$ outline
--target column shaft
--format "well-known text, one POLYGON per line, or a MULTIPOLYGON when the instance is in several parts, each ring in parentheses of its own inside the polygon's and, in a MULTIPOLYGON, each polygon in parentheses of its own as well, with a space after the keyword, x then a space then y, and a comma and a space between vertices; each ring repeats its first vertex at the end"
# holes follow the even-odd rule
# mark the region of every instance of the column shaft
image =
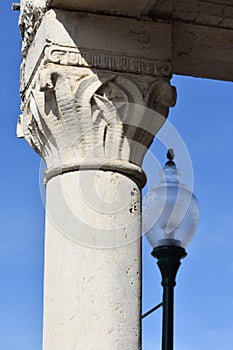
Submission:
MULTIPOLYGON (((109 203, 109 211, 107 215, 94 207, 94 200, 87 203, 88 199, 78 185, 80 176, 79 172, 72 172, 52 178, 47 185, 45 257, 44 308, 44 331, 43 350, 75 350, 124 349, 137 350, 141 348, 140 330, 141 300, 141 254, 140 191, 136 184, 126 176, 109 172, 98 171, 98 178, 94 187, 90 184, 90 192, 95 187, 99 197, 104 204, 109 203), (114 202, 119 200, 113 196, 119 197, 125 204, 123 208, 114 208, 114 202), (116 181, 120 184, 116 193, 116 181), (96 213, 95 217, 90 213, 93 209, 96 213), (111 228, 108 227, 111 222, 111 228)), ((83 171, 82 176, 88 177, 88 171, 83 171)))

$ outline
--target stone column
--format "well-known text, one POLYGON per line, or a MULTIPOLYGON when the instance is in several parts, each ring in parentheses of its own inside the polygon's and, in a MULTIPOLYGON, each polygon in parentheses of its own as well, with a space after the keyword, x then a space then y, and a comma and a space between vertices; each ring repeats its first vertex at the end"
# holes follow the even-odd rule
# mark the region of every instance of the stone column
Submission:
POLYGON ((35 5, 24 0, 21 5, 21 25, 23 37, 23 57, 21 83, 23 113, 18 123, 18 135, 25 137, 30 146, 45 160, 46 211, 44 294, 44 323, 43 350, 75 350, 124 349, 141 350, 141 191, 147 179, 141 168, 144 155, 167 116, 169 107, 175 104, 175 89, 170 85, 171 71, 170 63, 171 35, 167 25, 124 18, 53 9, 35 5))

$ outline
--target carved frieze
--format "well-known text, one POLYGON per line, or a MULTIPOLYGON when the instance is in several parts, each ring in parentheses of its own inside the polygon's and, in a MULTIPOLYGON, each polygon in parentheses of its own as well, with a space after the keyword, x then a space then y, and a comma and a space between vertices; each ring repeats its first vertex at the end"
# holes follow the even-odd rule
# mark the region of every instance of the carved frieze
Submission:
POLYGON ((51 63, 65 65, 103 69, 129 73, 150 75, 164 77, 171 77, 172 73, 171 64, 168 62, 149 60, 121 55, 117 55, 111 54, 107 52, 93 52, 93 50, 81 49, 65 47, 53 45, 46 48, 45 53, 45 63, 51 63))
MULTIPOLYGON (((164 61, 144 59, 121 55, 118 55, 107 52, 90 50, 79 48, 62 46, 51 44, 47 44, 42 53, 38 58, 38 62, 36 62, 36 68, 42 63, 43 65, 54 64, 64 66, 79 67, 92 68, 102 70, 113 71, 123 73, 146 75, 163 78, 171 78, 172 74, 172 70, 170 62, 164 61)), ((25 61, 23 61, 22 68, 21 87, 22 95, 26 87, 24 84, 24 79, 25 61)), ((37 70, 37 69, 31 72, 31 76, 27 84, 28 86, 37 70)))

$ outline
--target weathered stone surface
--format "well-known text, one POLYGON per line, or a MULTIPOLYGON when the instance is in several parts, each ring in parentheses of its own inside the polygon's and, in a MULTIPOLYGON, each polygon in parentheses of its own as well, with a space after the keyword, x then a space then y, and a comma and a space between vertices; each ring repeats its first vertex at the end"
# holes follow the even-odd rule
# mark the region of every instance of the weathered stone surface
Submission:
POLYGON ((156 79, 148 76, 126 75, 112 72, 52 64, 50 64, 40 70, 40 80, 32 81, 32 88, 26 91, 23 107, 23 115, 20 120, 24 136, 28 142, 43 158, 46 162, 47 166, 46 174, 47 180, 59 173, 76 170, 83 166, 92 169, 113 169, 131 174, 137 178, 143 176, 140 169, 145 154, 155 135, 163 124, 167 115, 168 107, 175 103, 175 90, 169 83, 168 79, 156 79), (147 109, 146 106, 154 109, 147 109))
POLYGON ((45 262, 44 302, 44 333, 43 350, 50 350, 97 350, 102 349, 115 350, 122 349, 141 350, 141 257, 140 190, 130 179, 123 175, 112 172, 94 171, 85 171, 81 172, 72 172, 55 177, 48 182, 47 187, 45 262))
POLYGON ((170 107, 175 104, 176 92, 170 83, 171 74, 171 27, 167 24, 145 21, 77 12, 43 8, 37 22, 26 6, 22 8, 21 22, 24 39, 23 60, 21 72, 22 112, 18 127, 19 137, 24 136, 31 147, 45 160, 47 168, 45 174, 47 192, 46 199, 46 221, 43 350, 95 350, 104 349, 113 350, 122 349, 141 350, 141 189, 146 179, 141 167, 144 156, 154 137, 165 121, 170 107))
POLYGON ((43 157, 47 165, 46 175, 47 179, 64 172, 78 170, 84 163, 87 169, 113 169, 124 172, 141 179, 141 186, 144 181, 144 177, 140 168, 145 154, 155 135, 164 123, 169 107, 174 105, 176 98, 175 89, 170 85, 171 67, 169 60, 171 53, 170 29, 168 25, 145 22, 142 27, 139 21, 124 19, 56 10, 50 10, 44 16, 22 66, 22 102, 23 115, 20 119, 24 136, 31 146, 43 157), (155 27, 157 34, 153 35, 155 27), (167 41, 165 46, 163 40, 167 41))
POLYGON ((88 0, 47 0, 47 4, 52 7, 66 9, 81 10, 91 12, 100 12, 116 14, 120 14, 134 16, 138 16, 145 15, 149 12, 151 8, 158 0, 148 0, 144 1, 138 0, 118 0, 120 1, 110 0, 107 1, 103 0, 94 0, 96 1, 88 0))
POLYGON ((44 0, 21 0, 20 5, 20 11, 19 26, 21 31, 22 39, 22 53, 23 57, 25 57, 27 53, 28 49, 32 42, 36 32, 45 13, 46 9, 45 3, 44 0))
POLYGON ((160 17, 168 19, 175 22, 176 21, 190 22, 190 24, 201 24, 213 26, 220 28, 224 27, 223 23, 224 19, 228 17, 230 9, 232 9, 233 5, 231 0, 221 0, 223 1, 215 0, 210 1, 208 0, 178 0, 174 2, 173 0, 158 0, 155 5, 151 9, 149 15, 155 19, 160 17))
POLYGON ((233 63, 232 59, 233 55, 233 30, 221 29, 210 27, 190 25, 188 24, 175 24, 173 28, 174 37, 173 68, 175 73, 189 75, 199 77, 233 81, 233 63))
POLYGON ((60 0, 21 0, 20 26, 23 39, 23 60, 21 72, 22 113, 18 127, 18 135, 25 138, 29 144, 46 162, 46 179, 47 185, 44 305, 44 350, 100 350, 141 350, 141 327, 140 323, 141 303, 141 188, 146 181, 141 167, 143 158, 154 137, 165 121, 170 107, 175 104, 176 94, 169 82, 173 73, 232 80, 232 0, 201 1, 197 0, 120 1, 60 0), (138 20, 129 17, 147 16, 138 20))
MULTIPOLYGON (((83 54, 86 66, 94 67, 104 69, 106 68, 115 71, 122 71, 132 73, 142 73, 150 75, 164 76, 171 77, 171 26, 161 23, 154 23, 150 21, 146 21, 142 22, 132 19, 96 15, 57 10, 51 10, 46 13, 37 31, 36 36, 29 50, 23 71, 22 80, 22 90, 27 86, 33 74, 34 69, 44 57, 46 48, 55 45, 61 46, 60 51, 65 50, 78 53, 83 54), (98 66, 98 62, 110 60, 112 59, 112 63, 98 66), (127 61, 124 69, 123 64, 123 60, 127 61), (93 62, 94 58, 96 63, 93 62)), ((76 65, 80 65, 76 58, 76 65)))
MULTIPOLYGON (((233 33, 233 6, 231 0, 214 0, 210 1, 196 0, 178 0, 175 2, 171 0, 157 0, 152 7, 148 6, 147 15, 157 23, 149 24, 142 18, 137 24, 129 19, 125 19, 125 23, 131 24, 138 30, 134 33, 135 39, 137 36, 139 47, 141 38, 146 41, 146 35, 149 26, 157 39, 150 41, 150 52, 143 49, 147 58, 153 58, 153 48, 156 48, 156 41, 160 37, 166 46, 169 42, 165 33, 172 30, 174 41, 172 46, 173 50, 171 63, 174 68, 173 72, 177 74, 190 75, 200 77, 227 80, 232 80, 232 73, 233 67, 228 58, 231 54, 231 50, 227 51, 221 47, 221 37, 225 35, 225 30, 230 31, 233 33), (216 36, 215 47, 217 51, 218 60, 215 61, 211 55, 209 57, 210 60, 207 66, 204 58, 206 54, 200 43, 203 39, 205 43, 207 37, 213 41, 216 36), (192 51, 199 52, 193 56, 187 53, 187 46, 192 47, 192 51), (160 31, 157 20, 166 19, 166 21, 160 31), (188 24, 189 32, 193 33, 192 37, 186 34, 186 28, 185 24, 188 24), (143 30, 145 31, 145 36, 141 35, 143 30), (206 34, 203 37, 202 32, 206 34), (192 64, 195 60, 195 66, 192 64)), ((25 55, 29 46, 32 41, 44 13, 49 7, 45 0, 22 0, 21 30, 24 38, 23 43, 23 53, 25 55), (24 14, 26 14, 26 18, 24 20, 24 14), (25 33, 25 28, 28 29, 25 33)), ((64 5, 70 7, 73 3, 85 6, 85 11, 109 12, 110 2, 85 2, 81 0, 68 2, 59 0, 54 0, 54 4, 62 9, 64 5)), ((124 25, 121 17, 117 17, 120 23, 116 28, 118 31, 124 25)), ((127 7, 124 2, 121 14, 127 14, 127 7)), ((138 10, 137 6, 132 6, 131 9, 135 10, 135 17, 138 10)), ((123 3, 114 1, 115 6, 121 6, 123 3)), ((118 40, 113 35, 112 46, 118 40)), ((93 29, 94 18, 89 28, 93 29)), ((233 34, 228 33, 227 38, 233 37, 233 34)), ((109 27, 106 27, 105 36, 108 31, 109 27)), ((125 42, 127 47, 131 40, 125 42)), ((110 16, 109 22, 115 17, 110 16)), ((139 3, 144 7, 144 2, 139 3)), ((133 39, 131 43, 136 43, 133 39)))
POLYGON ((213 0, 209 1, 197 0, 179 0, 175 1, 169 0, 159 0, 151 10, 149 15, 153 20, 164 19, 172 26, 173 38, 173 55, 172 64, 174 73, 183 75, 232 81, 232 74, 233 68, 232 55, 233 25, 233 4, 231 0, 213 0))

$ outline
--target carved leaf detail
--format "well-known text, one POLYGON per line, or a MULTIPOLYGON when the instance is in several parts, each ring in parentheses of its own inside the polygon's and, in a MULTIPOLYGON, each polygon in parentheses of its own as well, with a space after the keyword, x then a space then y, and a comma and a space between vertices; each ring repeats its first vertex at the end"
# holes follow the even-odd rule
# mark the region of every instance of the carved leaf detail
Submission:
POLYGON ((140 167, 146 152, 152 142, 155 135, 165 121, 161 114, 166 116, 169 106, 174 103, 174 90, 166 80, 159 80, 151 84, 147 91, 146 99, 144 99, 141 91, 134 81, 125 77, 109 72, 95 74, 90 70, 77 69, 75 76, 68 74, 69 70, 64 69, 57 65, 52 65, 42 70, 39 81, 27 96, 22 123, 24 136, 30 145, 43 157, 46 162, 48 169, 69 168, 76 168, 85 164, 94 164, 98 167, 107 162, 117 162, 121 161, 125 164, 134 164, 140 167), (155 107, 156 112, 146 108, 146 103, 155 107))

